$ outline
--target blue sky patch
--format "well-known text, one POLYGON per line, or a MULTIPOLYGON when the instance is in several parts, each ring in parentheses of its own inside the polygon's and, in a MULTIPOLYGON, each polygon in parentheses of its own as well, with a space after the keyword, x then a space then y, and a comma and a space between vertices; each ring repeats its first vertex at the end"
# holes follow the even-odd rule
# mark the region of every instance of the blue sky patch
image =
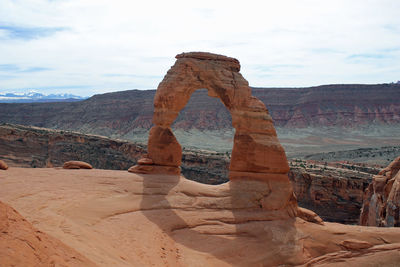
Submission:
POLYGON ((50 36, 53 35, 58 32, 66 30, 66 28, 58 27, 25 27, 17 26, 1 25, 0 23, 0 30, 7 32, 6 37, 4 37, 0 38, 1 39, 15 39, 28 40, 37 39, 50 36))
POLYGON ((384 54, 365 53, 360 53, 362 54, 353 54, 347 57, 347 59, 353 60, 368 59, 383 59, 388 58, 388 56, 384 54))
POLYGON ((15 64, 0 64, 0 72, 17 73, 25 73, 40 72, 44 71, 53 70, 49 68, 36 66, 24 68, 19 66, 15 64))

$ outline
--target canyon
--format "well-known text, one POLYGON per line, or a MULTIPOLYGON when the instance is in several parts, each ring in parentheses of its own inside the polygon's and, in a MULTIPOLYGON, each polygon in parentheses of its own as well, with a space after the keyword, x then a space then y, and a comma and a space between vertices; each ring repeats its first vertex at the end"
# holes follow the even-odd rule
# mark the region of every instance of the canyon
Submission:
MULTIPOLYGON (((301 128, 315 126, 342 126, 355 127, 369 124, 372 122, 380 124, 400 124, 400 108, 397 101, 400 97, 400 84, 378 84, 374 85, 352 84, 338 84, 299 88, 252 88, 253 95, 261 100, 267 107, 277 127, 301 128)), ((153 110, 153 101, 156 90, 128 90, 124 91, 95 95, 83 101, 62 103, 0 103, 0 110, 4 114, 0 122, 23 124, 31 123, 35 126, 51 128, 56 127, 67 127, 71 130, 77 130, 84 125, 92 123, 92 128, 101 131, 101 126, 107 126, 122 136, 135 129, 150 129, 153 110), (116 124, 105 125, 113 120, 120 122, 131 122, 124 126, 116 124), (7 108, 10 112, 4 113, 7 108)), ((231 129, 231 121, 229 113, 219 100, 208 96, 205 89, 194 92, 188 104, 175 122, 176 128, 187 130, 194 128, 202 130, 225 129, 231 129)))
MULTIPOLYGON (((397 133, 400 127, 400 108, 397 102, 400 97, 400 84, 380 84, 376 85, 328 85, 304 88, 252 88, 252 94, 263 102, 267 107, 276 127, 279 138, 289 157, 297 157, 315 153, 372 147, 395 146, 400 145, 400 138, 397 133)), ((75 131, 144 143, 148 137, 148 132, 152 125, 153 103, 155 90, 129 90, 96 95, 86 100, 70 103, 0 103, 1 123, 9 123, 75 131)), ((171 127, 175 135, 183 147, 204 149, 223 152, 232 150, 233 140, 232 120, 230 114, 219 100, 208 96, 206 89, 194 91, 185 109, 184 107, 171 127)))
MULTIPOLYGON (((78 160, 90 163, 95 169, 126 170, 131 166, 136 164, 139 159, 147 154, 147 145, 121 140, 117 140, 95 135, 88 135, 76 132, 49 129, 19 125, 5 124, 0 126, 0 160, 4 160, 11 167, 39 168, 50 167, 60 167, 68 160, 78 160)), ((378 173, 382 167, 373 165, 351 163, 329 163, 322 161, 295 159, 289 161, 289 178, 292 184, 300 206, 315 211, 326 221, 354 224, 358 224, 364 191, 372 180, 372 176, 378 173)), ((205 150, 183 149, 181 171, 185 178, 205 184, 211 184, 215 185, 224 183, 228 181, 228 170, 230 162, 230 153, 215 152, 205 150)))

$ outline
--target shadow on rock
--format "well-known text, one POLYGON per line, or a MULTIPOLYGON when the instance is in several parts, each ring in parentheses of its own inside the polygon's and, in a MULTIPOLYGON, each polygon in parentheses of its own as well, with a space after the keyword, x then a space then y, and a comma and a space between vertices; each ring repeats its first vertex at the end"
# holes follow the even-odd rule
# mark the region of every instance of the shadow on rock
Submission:
POLYGON ((183 177, 171 175, 158 176, 154 175, 143 175, 143 198, 141 204, 141 209, 144 215, 177 243, 184 246, 183 250, 190 250, 190 262, 195 262, 198 256, 200 262, 204 262, 204 253, 212 255, 217 259, 208 259, 211 265, 217 264, 222 261, 230 265, 243 266, 259 265, 264 266, 273 266, 283 264, 300 264, 304 262, 302 240, 303 236, 294 226, 294 215, 289 211, 294 209, 292 201, 279 210, 266 210, 263 203, 271 193, 268 183, 256 181, 235 181, 215 186, 201 184, 188 180, 183 177))

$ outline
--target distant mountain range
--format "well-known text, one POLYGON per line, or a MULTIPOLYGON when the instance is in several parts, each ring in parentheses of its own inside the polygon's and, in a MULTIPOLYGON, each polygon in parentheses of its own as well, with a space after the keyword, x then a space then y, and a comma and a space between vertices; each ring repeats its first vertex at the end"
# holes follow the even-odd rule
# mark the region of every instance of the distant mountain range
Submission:
POLYGON ((64 93, 65 94, 51 94, 47 95, 40 93, 36 91, 29 91, 31 92, 23 93, 0 93, 0 103, 22 103, 45 102, 70 102, 79 101, 85 99, 86 99, 86 97, 76 96, 76 95, 64 93))
MULTIPOLYGON (((252 88, 252 94, 265 103, 274 121, 275 126, 289 128, 303 128, 307 127, 340 126, 348 128, 371 124, 384 124, 389 125, 400 124, 400 84, 383 84, 371 85, 351 84, 343 85, 339 84, 302 88, 252 88)), ((48 100, 69 101, 75 101, 75 103, 60 103, 29 105, 31 104, 0 104, 0 111, 1 115, 0 122, 4 122, 43 127, 73 130, 108 135, 107 132, 118 133, 123 136, 132 131, 140 129, 148 130, 152 126, 153 104, 155 90, 130 90, 96 95, 87 99, 69 94, 53 95, 45 95, 35 92, 23 94, 0 94, 0 99, 16 102, 44 102, 48 100)), ((197 129, 201 131, 212 130, 231 129, 231 117, 228 111, 219 100, 208 96, 206 90, 200 89, 193 94, 188 104, 181 112, 174 124, 175 128, 184 130, 197 129)))
MULTIPOLYGON (((400 138, 398 134, 400 127, 400 83, 370 85, 354 84, 342 84, 300 88, 252 88, 252 94, 265 103, 274 121, 279 137, 287 152, 296 155, 300 152, 310 154, 329 151, 355 149, 364 147, 400 145, 400 138)), ((146 143, 148 132, 152 125, 154 90, 130 90, 96 95, 84 100, 68 102, 61 100, 56 103, 0 103, 0 123, 8 123, 37 126, 54 129, 79 131, 83 133, 94 134, 146 143)), ((179 141, 183 146, 222 151, 232 148, 233 131, 230 113, 217 98, 208 97, 206 89, 194 92, 187 105, 180 113, 172 127, 179 141)))

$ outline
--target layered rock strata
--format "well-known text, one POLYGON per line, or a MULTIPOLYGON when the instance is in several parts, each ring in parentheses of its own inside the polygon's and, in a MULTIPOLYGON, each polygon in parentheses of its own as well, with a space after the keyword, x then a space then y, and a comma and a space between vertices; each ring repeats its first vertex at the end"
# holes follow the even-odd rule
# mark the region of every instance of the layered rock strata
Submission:
POLYGON ((372 174, 326 166, 322 164, 312 164, 302 161, 300 162, 291 162, 291 169, 289 173, 289 179, 291 180, 296 197, 297 197, 299 206, 312 210, 317 213, 326 221, 350 224, 358 224, 362 204, 364 191, 368 186, 371 180, 372 174))
POLYGON ((400 227, 400 157, 398 157, 393 161, 389 165, 374 176, 372 181, 365 192, 364 196, 364 200, 360 217, 360 225, 393 227, 400 227))
POLYGON ((130 142, 112 139, 100 136, 88 135, 75 132, 55 130, 36 127, 32 127, 17 125, 6 124, 0 126, 0 160, 4 160, 12 167, 31 167, 35 168, 52 167, 61 167, 66 162, 71 160, 89 162, 94 168, 107 169, 126 170, 140 158, 146 151, 146 146, 130 142))

